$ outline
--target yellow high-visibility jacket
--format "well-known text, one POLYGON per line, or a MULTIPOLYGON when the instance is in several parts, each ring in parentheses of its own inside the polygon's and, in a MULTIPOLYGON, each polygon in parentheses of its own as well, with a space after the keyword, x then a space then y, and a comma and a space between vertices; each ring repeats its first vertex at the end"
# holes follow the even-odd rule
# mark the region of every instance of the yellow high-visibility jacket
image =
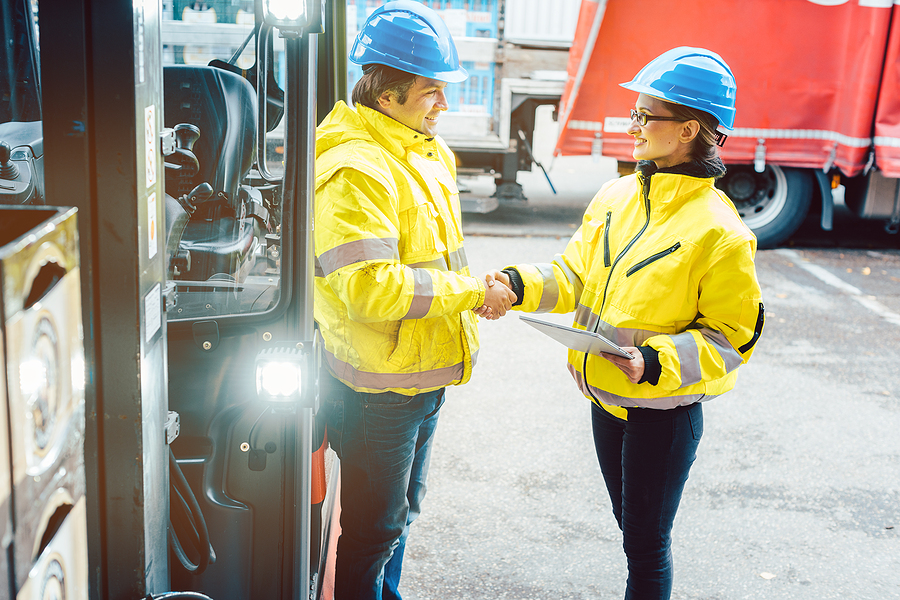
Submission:
POLYGON ((470 275, 464 249, 453 153, 439 137, 430 138, 366 106, 351 108, 339 101, 317 130, 315 170, 315 317, 324 338, 328 365, 335 376, 356 391, 376 393, 390 391, 411 395, 469 381, 479 346, 476 315, 470 310, 483 304, 486 289, 480 279, 470 275))
POLYGON ((666 409, 710 399, 734 388, 738 367, 749 359, 764 324, 764 309, 754 263, 757 239, 744 224, 726 195, 714 187, 714 179, 660 171, 647 178, 639 172, 607 183, 595 196, 564 253, 549 264, 515 265, 525 284, 523 304, 513 308, 530 312, 575 312, 574 327, 600 333, 623 347, 648 345, 658 351, 661 371, 657 385, 632 383, 616 366, 601 357, 570 350, 568 356, 569 369, 584 395, 618 417, 627 418, 626 406, 666 409))

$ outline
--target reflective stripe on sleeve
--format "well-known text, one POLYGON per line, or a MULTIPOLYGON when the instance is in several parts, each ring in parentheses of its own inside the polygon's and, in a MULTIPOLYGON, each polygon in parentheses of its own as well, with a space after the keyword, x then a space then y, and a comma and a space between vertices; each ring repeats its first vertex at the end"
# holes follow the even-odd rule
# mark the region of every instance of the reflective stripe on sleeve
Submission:
POLYGON ((427 270, 423 269, 411 269, 414 280, 414 287, 413 298, 411 302, 409 310, 403 319, 416 319, 425 317, 429 311, 434 299, 433 281, 427 270))
POLYGON ((468 266, 467 258, 463 247, 461 247, 450 253, 449 258, 450 269, 453 271, 459 271, 468 266))
POLYGON ((554 262, 563 272, 569 282, 575 288, 575 298, 576 302, 580 301, 583 290, 583 283, 580 278, 565 262, 561 254, 557 254, 554 258, 554 262))
POLYGON ((681 386, 684 387, 698 383, 702 380, 701 368, 697 343, 690 330, 682 333, 669 336, 672 340, 676 350, 680 367, 681 386))
POLYGON ((553 265, 549 263, 543 263, 534 265, 541 275, 542 279, 542 293, 540 302, 538 308, 535 312, 547 312, 551 310, 556 306, 559 296, 559 290, 557 282, 554 275, 553 265))
POLYGON ((398 240, 393 238, 371 238, 358 240, 339 245, 323 253, 317 257, 322 270, 322 276, 326 276, 343 267, 360 262, 386 260, 399 260, 398 240))
POLYGON ((459 249, 449 254, 448 260, 438 259, 406 265, 412 268, 427 268, 436 269, 442 271, 448 271, 448 261, 450 270, 456 272, 460 271, 469 265, 463 247, 459 249))
POLYGON ((714 347, 722 358, 726 368, 726 374, 738 368, 743 363, 742 358, 722 333, 711 329, 704 328, 699 331, 706 341, 714 347))
POLYGON ((434 260, 417 263, 409 264, 408 267, 415 269, 433 269, 441 271, 447 271, 447 267, 446 263, 444 259, 438 259, 434 260))

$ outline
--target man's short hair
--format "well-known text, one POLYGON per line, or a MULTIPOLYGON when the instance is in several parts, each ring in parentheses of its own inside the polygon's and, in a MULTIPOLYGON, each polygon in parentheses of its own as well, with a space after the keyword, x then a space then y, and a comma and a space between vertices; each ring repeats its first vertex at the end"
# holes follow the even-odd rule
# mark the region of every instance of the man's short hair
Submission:
POLYGON ((361 104, 378 111, 378 99, 386 92, 393 94, 401 105, 407 101, 409 91, 416 82, 416 75, 381 64, 372 64, 363 66, 363 75, 353 88, 352 101, 354 105, 361 104))

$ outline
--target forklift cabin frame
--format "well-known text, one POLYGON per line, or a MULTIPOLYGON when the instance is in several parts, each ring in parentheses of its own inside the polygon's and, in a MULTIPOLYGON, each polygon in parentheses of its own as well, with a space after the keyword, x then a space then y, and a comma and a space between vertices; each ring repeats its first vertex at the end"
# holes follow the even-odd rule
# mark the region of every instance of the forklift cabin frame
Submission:
MULTIPOLYGON (((264 349, 298 347, 313 370, 318 349, 312 310, 313 259, 312 216, 316 106, 322 116, 346 93, 345 3, 309 0, 305 24, 277 29, 284 51, 284 174, 275 178, 262 163, 240 180, 252 209, 258 190, 276 199, 281 211, 279 222, 254 234, 253 261, 275 267, 271 275, 281 283, 273 300, 262 309, 219 315, 212 301, 202 305, 209 311, 179 318, 178 309, 197 291, 237 290, 240 275, 202 281, 178 280, 185 267, 184 245, 170 244, 169 204, 183 201, 163 189, 166 169, 185 167, 179 160, 191 152, 189 128, 166 128, 162 37, 163 13, 161 0, 40 0, 39 29, 32 25, 31 0, 0 0, 0 13, 6 38, 21 41, 3 66, 17 73, 12 85, 27 88, 5 120, 38 123, 40 160, 34 170, 36 191, 22 202, 78 208, 86 371, 86 474, 89 598, 133 600, 175 589, 196 590, 217 598, 306 598, 318 593, 324 569, 322 507, 310 506, 310 457, 319 436, 315 433, 316 371, 302 404, 269 408, 256 397, 256 359, 264 349), (169 555, 169 448, 206 514, 215 558, 204 573, 184 572, 169 555), (170 410, 179 414, 181 434, 177 437, 170 410)), ((279 101, 273 75, 271 28, 263 24, 263 0, 255 0, 254 10, 259 70, 230 68, 226 62, 212 67, 238 73, 256 89, 258 104, 259 160, 265 160, 265 136, 279 101)), ((260 215, 233 210, 235 230, 260 215)))

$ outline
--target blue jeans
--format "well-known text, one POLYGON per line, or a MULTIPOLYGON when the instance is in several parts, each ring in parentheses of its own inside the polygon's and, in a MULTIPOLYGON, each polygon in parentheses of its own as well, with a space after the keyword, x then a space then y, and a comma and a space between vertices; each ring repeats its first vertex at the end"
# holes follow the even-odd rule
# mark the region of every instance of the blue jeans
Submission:
POLYGON ((671 410, 629 409, 628 421, 616 418, 597 405, 592 403, 592 420, 595 448, 617 522, 623 533, 623 546, 627 557, 628 575, 625 600, 668 600, 671 595, 673 572, 671 533, 675 516, 703 429, 702 409, 700 403, 671 410))
POLYGON ((335 577, 335 600, 400 600, 398 587, 402 569, 402 562, 410 524, 418 517, 426 490, 426 481, 433 438, 444 396, 444 389, 410 396, 389 392, 374 394, 356 392, 329 376, 325 376, 328 381, 324 399, 329 402, 328 439, 341 461, 341 533, 338 543, 335 577))

